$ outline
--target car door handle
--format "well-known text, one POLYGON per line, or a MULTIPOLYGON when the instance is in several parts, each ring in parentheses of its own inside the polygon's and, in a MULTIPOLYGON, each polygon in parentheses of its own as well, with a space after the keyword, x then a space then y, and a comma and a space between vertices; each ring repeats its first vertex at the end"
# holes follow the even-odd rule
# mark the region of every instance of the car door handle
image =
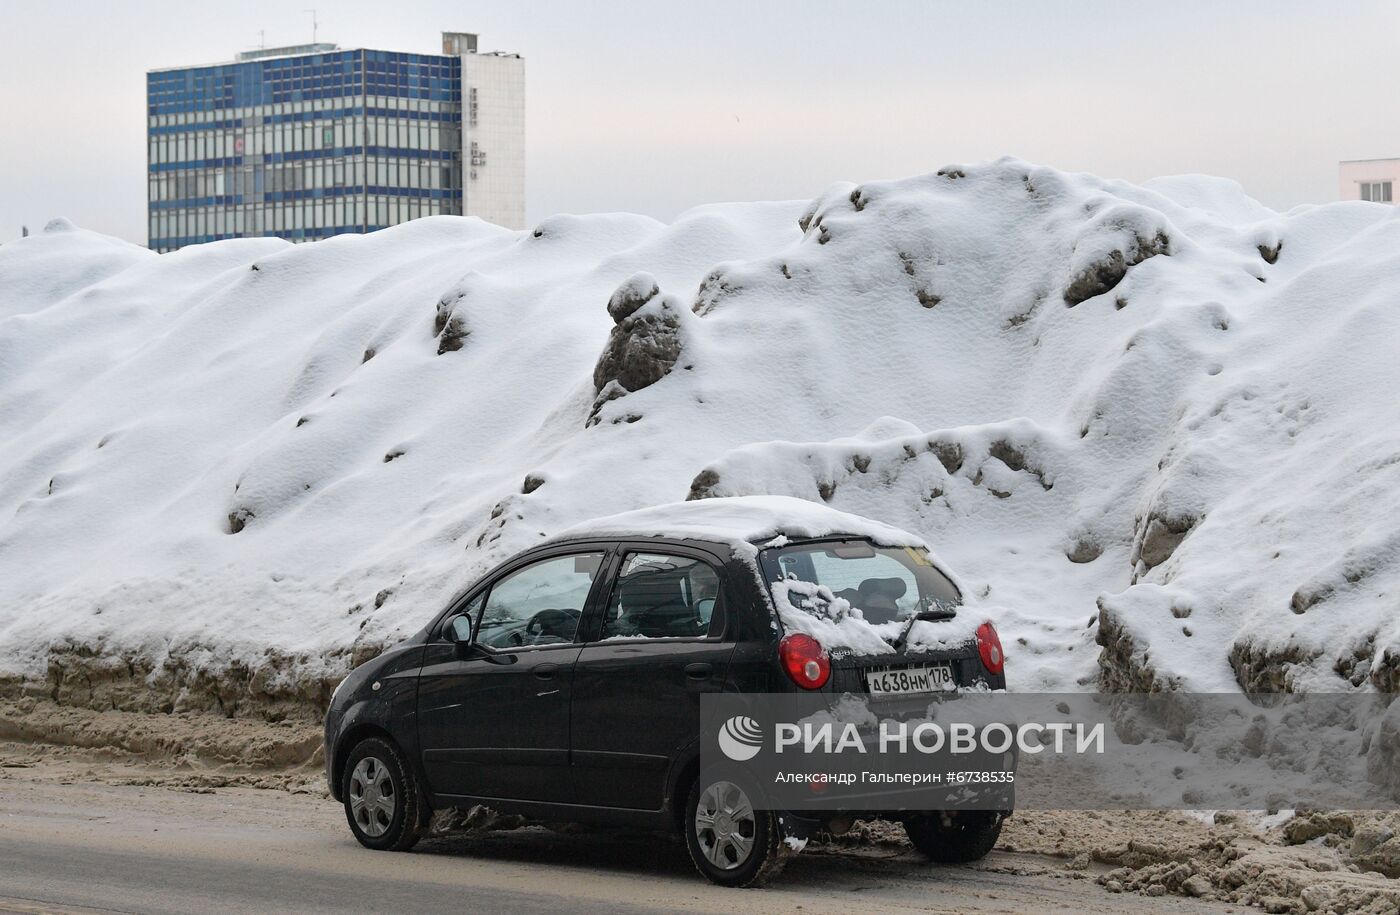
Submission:
POLYGON ((549 663, 543 663, 535 666, 532 671, 535 677, 542 680, 548 680, 552 679, 559 668, 559 664, 549 663))
POLYGON ((700 680, 706 679, 712 676, 714 669, 712 664, 707 662, 697 662, 686 665, 685 670, 686 675, 690 678, 700 680))

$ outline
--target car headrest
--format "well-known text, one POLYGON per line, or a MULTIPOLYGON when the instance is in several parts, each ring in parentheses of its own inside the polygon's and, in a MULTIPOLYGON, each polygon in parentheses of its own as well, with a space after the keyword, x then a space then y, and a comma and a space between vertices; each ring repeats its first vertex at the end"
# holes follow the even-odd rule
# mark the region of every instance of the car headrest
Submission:
POLYGON ((894 577, 887 578, 873 578, 862 581, 858 589, 860 596, 867 599, 878 596, 892 600, 896 600, 904 596, 907 590, 907 584, 902 578, 894 577))
POLYGON ((686 604, 680 576, 668 570, 636 571, 622 580, 618 588, 624 612, 629 615, 659 612, 668 613, 687 612, 689 608, 686 604))

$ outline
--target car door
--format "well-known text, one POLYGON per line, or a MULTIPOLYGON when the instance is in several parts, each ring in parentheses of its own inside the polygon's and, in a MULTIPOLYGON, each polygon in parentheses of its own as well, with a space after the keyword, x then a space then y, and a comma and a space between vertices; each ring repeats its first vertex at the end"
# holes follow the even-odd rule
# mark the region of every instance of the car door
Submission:
POLYGON ((572 707, 572 767, 578 802, 597 806, 652 810, 661 808, 670 761, 698 741, 700 695, 721 689, 734 644, 727 627, 726 589, 721 564, 703 550, 647 544, 624 544, 613 583, 588 625, 588 638, 575 665, 572 707))
POLYGON ((609 551, 603 546, 557 550, 533 555, 499 573, 459 611, 444 618, 439 635, 427 647, 418 689, 418 724, 423 767, 432 791, 437 794, 569 803, 574 795, 569 769, 569 710, 575 662, 581 649, 578 626, 600 581, 609 551))

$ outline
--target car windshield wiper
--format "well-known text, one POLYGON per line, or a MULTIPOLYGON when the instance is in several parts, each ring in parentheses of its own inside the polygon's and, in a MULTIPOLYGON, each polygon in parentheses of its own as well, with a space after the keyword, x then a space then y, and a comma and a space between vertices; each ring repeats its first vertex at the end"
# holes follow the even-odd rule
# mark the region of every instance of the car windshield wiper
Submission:
POLYGON ((910 616, 894 641, 890 643, 895 650, 902 651, 914 624, 919 621, 933 621, 951 619, 956 616, 956 611, 950 607, 936 606, 919 611, 910 616))

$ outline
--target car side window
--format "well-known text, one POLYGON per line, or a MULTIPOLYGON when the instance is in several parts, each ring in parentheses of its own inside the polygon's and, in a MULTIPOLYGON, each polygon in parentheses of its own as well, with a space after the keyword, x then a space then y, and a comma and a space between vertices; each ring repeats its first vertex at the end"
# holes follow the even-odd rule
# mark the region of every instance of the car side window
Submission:
POLYGON ((704 638, 721 623, 715 616, 720 581, 718 573, 709 563, 695 558, 655 553, 638 553, 627 554, 613 589, 603 621, 601 639, 638 638, 704 638))
POLYGON ((533 563, 506 575, 491 586, 477 632, 478 643, 497 650, 574 642, 578 627, 591 587, 599 572, 605 554, 599 551, 556 556, 533 563))

